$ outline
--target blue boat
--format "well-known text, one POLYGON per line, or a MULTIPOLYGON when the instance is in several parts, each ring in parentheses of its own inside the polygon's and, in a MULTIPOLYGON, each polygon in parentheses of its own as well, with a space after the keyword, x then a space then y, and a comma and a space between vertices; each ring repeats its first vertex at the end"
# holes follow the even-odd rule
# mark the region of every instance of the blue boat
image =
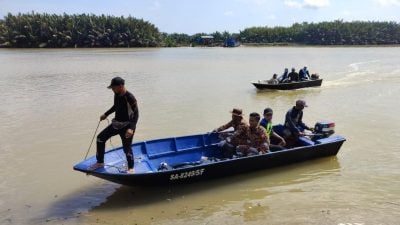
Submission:
POLYGON ((240 46, 240 42, 231 37, 230 37, 226 39, 223 44, 223 47, 236 47, 240 46))
MULTIPOLYGON (((75 170, 113 182, 130 186, 155 186, 168 184, 185 183, 232 175, 294 163, 322 157, 332 156, 337 154, 345 139, 341 136, 326 132, 314 134, 312 139, 301 136, 295 147, 283 150, 257 155, 241 157, 235 156, 225 159, 218 144, 220 141, 218 133, 210 133, 177 137, 153 140, 134 143, 132 146, 135 158, 135 174, 130 174, 126 173, 126 159, 122 147, 115 148, 106 152, 105 157, 106 164, 104 168, 99 168, 94 171, 89 171, 88 167, 97 161, 94 156, 73 166, 75 170)), ((279 133, 283 130, 283 125, 276 125, 273 129, 279 133)), ((319 130, 327 128, 321 126, 319 130)))

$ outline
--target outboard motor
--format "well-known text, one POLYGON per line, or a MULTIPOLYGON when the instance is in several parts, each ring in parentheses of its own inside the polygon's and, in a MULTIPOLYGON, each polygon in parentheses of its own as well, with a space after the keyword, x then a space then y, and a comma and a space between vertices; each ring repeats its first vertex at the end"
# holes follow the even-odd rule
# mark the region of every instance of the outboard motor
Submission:
POLYGON ((335 123, 334 122, 330 122, 325 121, 321 122, 318 122, 315 124, 314 131, 316 135, 316 137, 320 138, 324 138, 328 137, 333 134, 334 134, 335 123))
POLYGON ((317 74, 311 74, 311 79, 314 80, 315 80, 319 79, 319 75, 317 74))

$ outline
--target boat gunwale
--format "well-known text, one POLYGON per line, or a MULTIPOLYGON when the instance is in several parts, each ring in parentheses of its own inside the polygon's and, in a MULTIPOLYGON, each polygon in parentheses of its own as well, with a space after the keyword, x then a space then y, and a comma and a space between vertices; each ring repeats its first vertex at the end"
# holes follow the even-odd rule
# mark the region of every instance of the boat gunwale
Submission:
POLYGON ((264 80, 263 82, 257 81, 252 81, 251 84, 253 84, 257 89, 262 90, 292 90, 305 88, 318 87, 322 85, 322 83, 323 79, 321 78, 319 79, 318 79, 303 81, 294 82, 286 83, 270 84, 265 82, 264 80))
MULTIPOLYGON (((82 169, 76 168, 76 166, 96 156, 94 156, 86 160, 79 163, 74 166, 74 170, 75 170, 87 173, 89 175, 93 175, 97 174, 101 175, 122 176, 134 176, 136 177, 163 174, 182 172, 186 170, 203 168, 211 166, 223 164, 227 162, 234 162, 248 159, 263 158, 271 157, 275 155, 278 155, 305 149, 308 148, 311 150, 316 147, 333 144, 339 142, 343 142, 347 140, 339 135, 335 135, 336 138, 331 141, 322 143, 316 143, 312 145, 299 146, 291 148, 281 150, 273 152, 269 152, 264 154, 255 155, 239 157, 230 159, 226 159, 192 166, 183 168, 173 168, 168 170, 160 171, 154 171, 152 170, 147 172, 130 174, 128 173, 112 173, 105 171, 100 172, 84 170, 82 169)), ((105 154, 111 153, 119 150, 120 152, 122 149, 122 147, 118 147, 113 149, 108 150, 105 154)), ((200 147, 197 148, 212 147, 216 145, 216 143, 211 145, 200 147)), ((131 145, 140 144, 144 142, 139 142, 131 145)), ((186 150, 189 151, 195 149, 193 148, 186 150)), ((149 158, 146 160, 151 161, 151 159, 149 158)), ((173 154, 171 151, 169 154, 173 154)), ((146 154, 142 154, 144 155, 149 156, 146 154)), ((161 140, 160 138, 156 140, 161 140)))

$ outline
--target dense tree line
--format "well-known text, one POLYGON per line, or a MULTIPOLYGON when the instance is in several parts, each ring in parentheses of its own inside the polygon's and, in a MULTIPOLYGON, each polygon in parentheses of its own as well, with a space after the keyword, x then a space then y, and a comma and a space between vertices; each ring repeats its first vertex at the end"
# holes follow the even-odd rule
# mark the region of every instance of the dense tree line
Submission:
POLYGON ((232 37, 244 44, 289 44, 312 45, 363 45, 400 44, 400 24, 393 22, 364 22, 360 21, 350 22, 345 22, 339 20, 332 22, 310 23, 294 24, 290 27, 257 27, 247 28, 237 34, 231 34, 227 32, 216 32, 209 34, 200 33, 191 36, 182 34, 177 39, 175 35, 171 37, 175 45, 188 45, 190 42, 192 45, 201 44, 200 36, 205 35, 210 35, 214 37, 213 41, 213 45, 221 45, 228 37, 232 37))
POLYGON ((400 24, 393 22, 363 22, 359 21, 351 22, 345 22, 339 20, 332 22, 310 23, 295 24, 290 27, 276 27, 272 28, 266 27, 256 27, 248 28, 240 32, 239 36, 243 43, 288 43, 299 44, 322 45, 364 45, 387 44, 400 44, 400 24))
POLYGON ((158 46, 161 41, 160 31, 151 23, 131 17, 118 17, 101 15, 100 16, 84 14, 76 15, 69 15, 41 14, 31 13, 29 14, 21 14, 15 15, 9 14, 2 20, 0 20, 0 45, 4 47, 149 47, 158 46))
POLYGON ((162 33, 162 39, 163 41, 162 46, 168 47, 185 46, 190 46, 193 41, 193 38, 190 36, 186 34, 182 34, 174 33, 170 34, 166 33, 162 33))
POLYGON ((62 14, 64 15, 28 13, 15 15, 9 14, 0 20, 0 47, 100 47, 160 47, 192 46, 201 45, 220 46, 228 38, 233 38, 245 44, 293 44, 316 45, 364 45, 387 44, 400 44, 400 24, 393 22, 344 22, 339 20, 332 22, 294 24, 290 27, 255 27, 247 28, 239 33, 219 32, 217 31, 211 34, 199 33, 192 35, 173 33, 162 33, 152 24, 146 21, 132 17, 99 16, 86 14, 74 15, 62 14), (213 36, 213 40, 205 42, 201 37, 206 35, 213 36))

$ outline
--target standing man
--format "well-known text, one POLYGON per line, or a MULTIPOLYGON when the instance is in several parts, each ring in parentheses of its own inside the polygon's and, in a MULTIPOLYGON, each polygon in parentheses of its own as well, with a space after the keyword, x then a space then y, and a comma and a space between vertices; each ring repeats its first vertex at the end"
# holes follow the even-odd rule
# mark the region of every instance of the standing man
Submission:
POLYGON ((304 100, 297 100, 295 106, 286 113, 285 122, 285 129, 284 131, 285 139, 290 139, 296 142, 299 136, 304 136, 304 130, 308 130, 313 131, 313 129, 308 127, 302 120, 303 116, 303 109, 308 106, 304 100))
POLYGON ((139 113, 136 99, 133 94, 126 90, 125 86, 125 81, 120 77, 115 77, 111 80, 111 84, 107 87, 114 92, 114 105, 106 112, 100 116, 100 120, 106 119, 111 113, 115 112, 115 117, 110 125, 103 130, 97 137, 97 151, 96 155, 97 163, 93 164, 89 169, 92 170, 96 170, 97 168, 104 167, 104 162, 105 144, 108 139, 118 134, 121 138, 124 152, 126 156, 128 167, 127 173, 134 173, 134 161, 132 149, 131 147, 133 138, 136 128, 137 120, 138 122, 139 113))

